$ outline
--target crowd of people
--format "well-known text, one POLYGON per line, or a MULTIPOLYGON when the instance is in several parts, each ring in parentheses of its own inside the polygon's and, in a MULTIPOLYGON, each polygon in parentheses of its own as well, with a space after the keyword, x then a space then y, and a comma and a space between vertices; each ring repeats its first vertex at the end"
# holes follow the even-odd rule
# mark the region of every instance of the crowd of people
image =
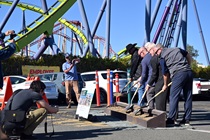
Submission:
POLYGON ((150 100, 154 95, 162 91, 156 98, 149 103, 148 109, 155 109, 163 111, 167 111, 167 102, 169 102, 169 108, 167 116, 166 125, 169 126, 179 125, 181 124, 190 125, 190 122, 192 110, 192 89, 193 75, 190 66, 191 61, 191 57, 188 52, 180 48, 167 48, 160 44, 155 44, 151 42, 147 42, 144 46, 138 49, 134 46, 137 44, 128 44, 126 47, 126 52, 129 52, 131 55, 131 80, 138 80, 141 87, 143 88, 139 89, 138 104, 139 109, 134 111, 135 114, 140 111, 141 107, 143 107, 146 101, 150 100), (185 112, 183 117, 181 121, 177 123, 178 111, 178 103, 182 92, 183 92, 185 104, 184 105, 185 112), (142 93, 146 90, 146 100, 142 100, 142 93), (138 79, 135 76, 135 72, 139 73, 140 72, 138 79), (138 56, 135 55, 134 51, 138 51, 138 56), (136 63, 140 66, 139 70, 136 63), (169 83, 172 83, 169 88, 169 83), (134 62, 133 64, 134 60, 139 60, 134 62), (139 101, 144 101, 140 103, 139 101))

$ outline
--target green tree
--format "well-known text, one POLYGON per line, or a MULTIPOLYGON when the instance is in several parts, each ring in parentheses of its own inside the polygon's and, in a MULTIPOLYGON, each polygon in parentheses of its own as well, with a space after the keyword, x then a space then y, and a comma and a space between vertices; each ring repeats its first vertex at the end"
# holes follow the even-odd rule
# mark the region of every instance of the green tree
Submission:
POLYGON ((191 55, 193 60, 194 60, 199 56, 198 51, 199 50, 194 49, 194 47, 190 45, 187 45, 187 50, 190 55, 191 55))

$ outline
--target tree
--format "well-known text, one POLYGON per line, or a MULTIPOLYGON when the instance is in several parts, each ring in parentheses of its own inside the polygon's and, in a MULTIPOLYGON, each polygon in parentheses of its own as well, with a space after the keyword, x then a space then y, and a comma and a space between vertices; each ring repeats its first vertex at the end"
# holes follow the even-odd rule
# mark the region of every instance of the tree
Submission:
POLYGON ((198 50, 194 49, 194 47, 188 44, 187 46, 187 50, 190 55, 191 55, 193 60, 195 60, 199 55, 198 54, 198 50))

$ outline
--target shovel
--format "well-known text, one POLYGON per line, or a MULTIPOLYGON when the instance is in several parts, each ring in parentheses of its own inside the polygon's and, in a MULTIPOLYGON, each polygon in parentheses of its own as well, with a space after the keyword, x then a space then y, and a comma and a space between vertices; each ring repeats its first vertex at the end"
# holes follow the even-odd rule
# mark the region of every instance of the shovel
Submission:
MULTIPOLYGON (((139 108, 139 109, 135 114, 137 117, 138 113, 142 114, 144 114, 142 112, 142 108, 148 107, 150 102, 159 95, 165 91, 161 90, 153 96, 147 103, 145 106, 139 108), (141 112, 142 113, 140 113, 140 112, 141 112)), ((168 85, 168 88, 172 83, 171 81, 168 85)), ((144 95, 143 94, 143 96, 144 96, 144 95)))
MULTIPOLYGON (((115 92, 113 95, 117 97, 124 95, 122 92, 123 92, 123 91, 128 85, 131 81, 127 84, 126 85, 122 90, 121 92, 115 92)), ((127 91, 128 91, 136 85, 139 81, 138 81, 134 83, 127 91)), ((129 94, 127 93, 129 92, 125 93, 125 94, 129 94)))
POLYGON ((132 97, 131 102, 131 104, 126 107, 126 113, 128 113, 133 112, 134 108, 133 109, 134 103, 133 105, 133 100, 138 91, 140 87, 140 85, 138 85, 138 86, 132 97))

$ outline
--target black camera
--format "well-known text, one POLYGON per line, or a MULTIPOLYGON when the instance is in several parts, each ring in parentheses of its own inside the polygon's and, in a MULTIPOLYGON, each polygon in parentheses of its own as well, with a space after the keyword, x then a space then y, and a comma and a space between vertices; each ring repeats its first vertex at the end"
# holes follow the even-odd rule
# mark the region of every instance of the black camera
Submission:
POLYGON ((14 33, 15 34, 11 34, 10 36, 10 40, 11 40, 18 35, 14 33))

